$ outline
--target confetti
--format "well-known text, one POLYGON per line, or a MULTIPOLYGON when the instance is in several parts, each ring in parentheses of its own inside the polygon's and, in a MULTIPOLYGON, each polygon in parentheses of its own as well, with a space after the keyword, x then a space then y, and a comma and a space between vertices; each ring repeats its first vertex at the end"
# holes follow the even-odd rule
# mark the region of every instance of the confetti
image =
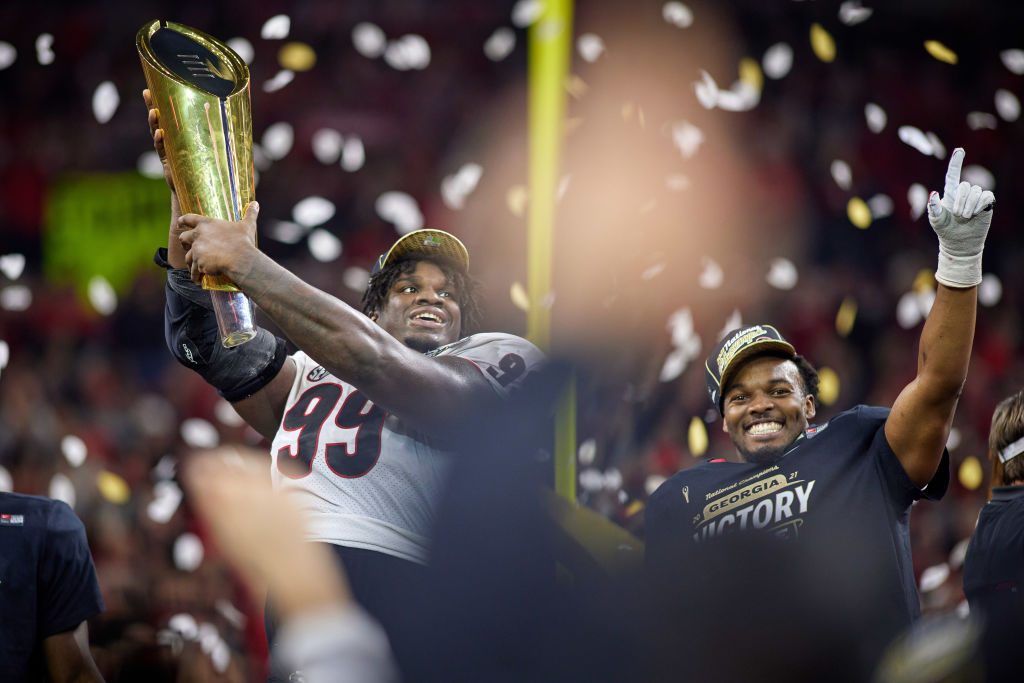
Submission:
POLYGON ((872 216, 871 211, 866 202, 858 197, 853 197, 848 201, 847 208, 847 216, 851 223, 860 229, 865 229, 869 227, 872 221, 872 216))
POLYGON ((739 81, 759 94, 763 88, 764 76, 758 62, 750 58, 746 57, 740 60, 739 69, 739 81))
POLYGON ((293 41, 285 44, 279 49, 277 57, 279 65, 286 70, 301 72, 310 70, 315 64, 317 58, 314 49, 306 43, 293 41))
POLYGON ((294 222, 277 220, 270 224, 265 233, 272 238, 284 244, 295 244, 308 234, 309 228, 300 225, 294 222))
POLYGON ((1017 75, 1024 75, 1024 50, 1018 49, 1008 49, 1000 52, 1001 61, 1008 70, 1017 75))
POLYGON ((705 256, 701 258, 702 270, 698 279, 699 286, 704 289, 718 289, 723 284, 724 278, 724 274, 722 269, 717 262, 709 257, 705 256))
POLYGON ((290 123, 282 121, 269 125, 263 135, 261 141, 261 147, 268 158, 272 160, 278 160, 283 158, 291 151, 294 140, 294 132, 290 123))
POLYGON ((284 14, 279 14, 272 17, 265 22, 261 28, 260 33, 261 38, 268 40, 283 39, 289 35, 291 24, 290 17, 284 14))
POLYGON ((846 297, 841 303, 836 316, 835 325, 837 333, 842 337, 847 337, 852 330, 856 319, 858 307, 855 299, 851 297, 846 297))
POLYGON ((336 208, 333 202, 320 196, 310 196, 299 201, 292 209, 292 219, 300 225, 309 228, 320 225, 331 219, 336 214, 336 208))
POLYGON ((87 296, 90 303, 96 311, 102 315, 110 315, 116 310, 117 304, 117 296, 113 288, 107 280, 102 275, 95 275, 89 281, 87 287, 87 296))
POLYGON ((0 340, 0 370, 6 368, 10 360, 10 347, 6 341, 0 340))
POLYGON ((822 367, 818 369, 819 377, 819 388, 818 397, 822 404, 828 406, 834 404, 838 398, 840 391, 840 382, 837 373, 829 367, 822 367))
POLYGON ((362 168, 365 163, 365 149, 361 138, 350 134, 345 140, 342 150, 341 167, 348 172, 354 172, 362 168))
POLYGON ((513 304, 519 309, 527 313, 531 309, 529 298, 525 288, 520 282, 516 281, 510 286, 510 298, 513 304))
POLYGON ((150 150, 141 154, 137 160, 136 165, 136 170, 145 177, 152 179, 164 179, 163 167, 158 155, 155 150, 150 150))
POLYGON ((742 318, 738 310, 734 309, 725 322, 717 337, 718 341, 722 339, 731 331, 743 326, 742 322, 742 318))
POLYGON ((343 245, 341 240, 329 231, 322 229, 317 229, 312 231, 308 239, 308 247, 313 258, 320 262, 325 263, 333 262, 340 257, 343 251, 343 245))
POLYGON ((606 48, 603 39, 598 35, 591 33, 586 33, 579 36, 576 43, 577 51, 584 60, 589 63, 593 63, 605 52, 606 48))
POLYGON ((521 185, 516 185, 509 188, 506 194, 506 204, 510 212, 517 217, 523 217, 528 199, 528 191, 526 187, 521 185))
POLYGON ((352 31, 352 41, 356 51, 363 56, 372 59, 378 58, 384 54, 387 46, 387 40, 385 35, 381 28, 372 23, 366 22, 361 22, 354 27, 352 31))
POLYGON ((240 610, 228 600, 224 598, 218 598, 214 604, 215 611, 226 619, 233 627, 239 630, 243 630, 248 620, 246 614, 240 610))
POLYGON ((592 465, 596 457, 597 449, 596 439, 590 438, 583 441, 579 447, 577 457, 579 464, 586 466, 592 465))
MULTIPOLYGON (((177 461, 173 456, 167 455, 163 455, 151 471, 151 476, 158 481, 171 479, 176 475, 177 461)), ((227 401, 220 401, 227 404, 227 401)))
POLYGON ((68 463, 73 467, 77 468, 83 464, 87 456, 87 450, 85 442, 79 437, 72 435, 66 435, 61 442, 61 450, 68 463))
POLYGON ((182 490, 174 481, 164 480, 156 483, 154 487, 154 497, 147 506, 147 516, 153 521, 159 524, 166 524, 175 514, 183 498, 182 490))
POLYGON ((422 229, 424 225, 424 218, 415 200, 406 193, 398 191, 388 191, 380 195, 375 202, 375 209, 379 217, 393 224, 399 234, 406 234, 415 230, 422 229))
POLYGON ((858 0, 847 0, 841 3, 838 13, 839 20, 844 24, 850 26, 855 25, 867 20, 873 14, 873 9, 863 7, 858 0))
POLYGON ((897 322, 902 329, 910 329, 917 325, 922 319, 922 315, 921 306, 917 295, 912 292, 907 292, 902 295, 897 303, 896 314, 897 322))
POLYGON ((340 159, 343 142, 343 137, 338 131, 328 128, 323 128, 315 131, 311 138, 311 146, 314 155, 319 162, 326 165, 334 164, 340 159))
POLYGON ((968 113, 967 120, 968 127, 972 130, 989 129, 994 131, 997 127, 997 119, 995 115, 989 113, 976 111, 968 113))
POLYGON ((394 41, 389 42, 384 53, 384 61, 391 67, 401 71, 425 69, 429 65, 431 58, 431 51, 427 42, 423 37, 413 34, 408 34, 394 41))
POLYGON ((580 486, 584 491, 591 492, 600 491, 604 485, 604 476, 597 468, 589 467, 579 471, 578 479, 580 486))
POLYGON ((501 61, 507 57, 514 49, 516 44, 516 36, 514 31, 507 27, 500 27, 493 32, 485 42, 483 50, 486 56, 493 61, 501 61))
POLYGON ((907 198, 910 205, 911 213, 910 211, 911 219, 916 221, 922 216, 927 204, 927 200, 930 192, 921 183, 914 183, 908 188, 907 198))
POLYGON ((962 169, 961 180, 981 187, 985 190, 995 190, 995 178, 994 174, 983 166, 972 164, 962 169))
POLYGON ((183 421, 180 427, 180 433, 183 440, 188 446, 195 448, 212 448, 218 445, 220 441, 219 433, 214 425, 207 421, 201 418, 190 418, 183 421))
POLYGON ((227 46, 237 54, 247 65, 251 65, 255 55, 254 49, 250 41, 242 37, 235 37, 230 39, 226 42, 227 46))
POLYGON ((519 28, 524 28, 530 26, 540 17, 543 12, 544 7, 543 3, 537 0, 520 0, 512 7, 511 18, 513 25, 519 28))
POLYGON ((720 110, 737 112, 742 111, 748 111, 752 109, 759 103, 760 97, 760 92, 744 81, 737 80, 729 90, 718 90, 717 105, 720 110))
POLYGON ((990 273, 984 275, 978 289, 978 300, 983 306, 992 307, 998 304, 1002 296, 1003 288, 1001 281, 996 275, 990 273))
POLYGON ((263 88, 264 92, 271 93, 280 90, 290 83, 294 80, 294 73, 289 70, 281 70, 271 79, 263 83, 263 88))
POLYGON ((928 40, 924 42, 925 49, 931 56, 940 61, 950 64, 956 64, 958 60, 957 54, 940 42, 935 40, 928 40))
POLYGON ((932 156, 941 159, 945 159, 946 155, 946 149, 943 143, 939 139, 935 133, 928 131, 925 135, 932 148, 932 156))
POLYGON ((706 109, 713 109, 716 105, 718 101, 718 86, 708 72, 700 69, 701 81, 692 83, 699 103, 706 109))
POLYGON ((955 450, 960 443, 961 437, 959 429, 955 427, 951 427, 946 442, 946 448, 949 450, 955 450))
POLYGON ((53 63, 55 59, 55 55, 52 49, 54 38, 52 34, 44 33, 38 36, 35 42, 37 60, 40 65, 48 65, 53 63))
POLYGON ((1016 121, 1020 117, 1021 106, 1017 97, 1010 91, 1004 89, 1000 89, 996 91, 994 100, 996 111, 1002 119, 1008 122, 1016 121))
POLYGON ((565 174, 560 180, 556 192, 556 200, 559 201, 564 197, 571 183, 572 174, 565 174))
POLYGON ((100 124, 104 124, 110 121, 110 120, 116 112, 119 105, 119 94, 116 87, 112 81, 104 81, 95 89, 92 99, 92 107, 94 116, 100 124))
POLYGON ((768 48, 762 58, 762 68, 765 75, 775 80, 785 77, 791 70, 793 63, 793 53, 792 49, 788 44, 779 42, 773 45, 768 48))
POLYGON ((659 373, 659 381, 664 383, 672 381, 679 377, 688 365, 690 359, 684 349, 673 349, 666 358, 659 373))
POLYGON ((890 216, 894 210, 894 202, 890 197, 884 194, 876 194, 870 198, 867 202, 871 215, 872 219, 878 219, 890 216))
POLYGON ((921 593, 926 593, 934 590, 940 587, 949 578, 950 572, 949 564, 943 563, 938 565, 932 566, 927 568, 922 572, 919 586, 921 593))
POLYGON ((455 211, 464 208, 466 198, 475 190, 482 175, 482 167, 475 163, 465 163, 456 173, 446 176, 441 182, 441 193, 444 204, 455 211))
POLYGON ((976 490, 982 483, 984 476, 983 469, 977 458, 973 456, 967 456, 961 464, 958 470, 958 478, 961 485, 968 490, 976 490))
POLYGON ((841 160, 833 160, 830 167, 830 172, 833 179, 840 188, 845 191, 849 191, 852 184, 852 173, 848 163, 841 160))
POLYGON ((705 423, 701 418, 695 416, 691 418, 687 432, 687 438, 688 448, 691 454, 695 458, 699 458, 705 454, 709 445, 709 439, 705 423))
POLYGON ((836 45, 831 35, 818 23, 813 23, 810 30, 810 40, 813 52, 822 61, 828 63, 832 62, 835 58, 836 54, 836 45))
POLYGON ((72 508, 75 507, 77 498, 75 489, 70 479, 61 472, 54 474, 49 483, 47 495, 51 498, 62 501, 72 508))
POLYGON ((933 155, 934 149, 932 144, 926 134, 916 127, 908 125, 899 126, 898 132, 898 136, 901 141, 909 145, 921 153, 929 156, 933 155))
POLYGON ((798 278, 797 268, 793 262, 785 258, 777 258, 772 260, 769 271, 766 277, 766 281, 772 286, 781 290, 790 290, 797 284, 798 278))
POLYGON ((884 109, 880 106, 874 103, 869 103, 865 105, 865 117, 868 128, 874 133, 880 133, 885 127, 887 123, 887 115, 884 109))
POLYGON ((349 288, 358 292, 363 292, 367 286, 370 275, 369 271, 363 268, 355 266, 352 266, 345 269, 342 276, 343 283, 349 288))
POLYGON ((27 260, 23 254, 13 253, 0 256, 0 272, 10 280, 16 280, 21 277, 27 260))
POLYGON ((127 483, 122 477, 115 473, 106 470, 102 470, 97 474, 96 481, 97 487, 103 498, 112 503, 120 505, 127 503, 130 499, 131 495, 130 489, 127 483))
POLYGON ((173 558, 175 566, 179 569, 190 572, 196 570, 202 563, 204 556, 204 547, 199 537, 192 533, 186 532, 176 539, 173 546, 173 558))
POLYGON ((1 465, 0 468, 0 492, 9 492, 13 491, 13 480, 9 471, 1 465))
POLYGON ((186 640, 193 641, 197 639, 198 635, 198 624, 192 615, 185 613, 179 613, 171 617, 168 621, 168 628, 177 633, 186 640))
POLYGON ((623 481, 622 473, 616 468, 611 468, 603 473, 603 486, 606 490, 615 491, 621 488, 623 481))
POLYGON ((15 62, 17 55, 17 49, 11 44, 4 41, 0 41, 0 70, 4 70, 10 66, 15 62))
POLYGON ((688 28, 693 25, 694 20, 692 10, 684 3, 672 1, 664 4, 662 10, 662 18, 668 23, 678 28, 688 28))
POLYGON ((657 474, 651 474, 646 479, 644 485, 644 490, 648 496, 652 495, 667 479, 665 476, 657 474))
POLYGON ((701 129, 687 121, 683 120, 672 124, 671 135, 674 146, 679 149, 683 157, 687 159, 692 158, 697 152, 706 139, 701 129))
POLYGON ((32 302, 32 292, 27 286, 21 285, 15 285, 0 289, 0 308, 10 311, 23 311, 28 309, 32 302))

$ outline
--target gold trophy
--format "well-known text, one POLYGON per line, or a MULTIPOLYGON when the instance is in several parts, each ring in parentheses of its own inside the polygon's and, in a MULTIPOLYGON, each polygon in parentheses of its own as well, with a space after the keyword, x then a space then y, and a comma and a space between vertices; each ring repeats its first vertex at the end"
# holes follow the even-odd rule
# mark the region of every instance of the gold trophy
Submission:
MULTIPOLYGON (((142 27, 137 34, 137 47, 153 103, 159 110, 165 148, 182 211, 233 221, 240 220, 244 207, 254 198, 253 148, 249 72, 243 60, 230 48, 213 37, 184 25, 156 19, 142 27)), ((247 341, 256 335, 252 306, 247 296, 226 278, 204 275, 202 286, 210 291, 223 345, 232 348, 247 341)))

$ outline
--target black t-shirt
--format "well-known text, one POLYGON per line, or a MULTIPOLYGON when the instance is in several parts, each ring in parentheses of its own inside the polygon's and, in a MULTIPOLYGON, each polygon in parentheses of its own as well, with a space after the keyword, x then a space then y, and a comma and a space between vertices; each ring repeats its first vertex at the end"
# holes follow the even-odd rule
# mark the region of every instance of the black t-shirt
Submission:
MULTIPOLYGON (((655 586, 676 587, 709 559, 710 549, 729 544, 730 559, 716 566, 762 581, 768 591, 777 592, 768 571, 777 572, 778 591, 791 593, 781 610, 800 601, 809 614, 832 609, 846 614, 840 618, 852 620, 854 611, 871 627, 872 643, 850 643, 863 648, 865 660, 873 660, 891 639, 920 616, 920 605, 912 566, 909 527, 910 506, 919 498, 938 499, 947 491, 949 473, 948 453, 944 453, 938 472, 923 491, 912 483, 887 441, 883 430, 890 409, 857 405, 826 423, 808 428, 777 463, 769 465, 711 460, 677 473, 658 488, 649 501, 645 519, 646 565, 655 586), (768 547, 782 548, 780 561, 759 566, 764 545, 736 544, 737 533, 799 541, 793 546, 772 541, 768 547), (818 604, 822 598, 833 604, 818 604)), ((737 611, 735 624, 742 625, 745 610, 757 610, 758 604, 735 605, 723 598, 723 608, 737 611)), ((714 575, 710 581, 717 586, 722 577, 714 575)))
POLYGON ((93 562, 82 523, 67 504, 44 497, 0 492, 0 681, 28 681, 45 680, 42 641, 47 637, 75 629, 82 622, 102 612, 104 607, 93 562))

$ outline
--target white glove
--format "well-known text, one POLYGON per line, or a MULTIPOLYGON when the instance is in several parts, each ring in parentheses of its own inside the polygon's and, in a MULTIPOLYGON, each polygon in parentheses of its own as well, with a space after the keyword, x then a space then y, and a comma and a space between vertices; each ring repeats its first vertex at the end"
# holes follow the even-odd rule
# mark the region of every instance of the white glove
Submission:
POLYGON ((935 275, 937 281, 946 286, 957 288, 966 288, 978 285, 982 279, 982 252, 992 218, 992 207, 995 202, 994 194, 975 185, 959 181, 965 152, 959 147, 954 150, 947 169, 943 194, 940 202, 938 192, 932 191, 928 200, 928 219, 939 240, 939 252, 938 265, 935 275))

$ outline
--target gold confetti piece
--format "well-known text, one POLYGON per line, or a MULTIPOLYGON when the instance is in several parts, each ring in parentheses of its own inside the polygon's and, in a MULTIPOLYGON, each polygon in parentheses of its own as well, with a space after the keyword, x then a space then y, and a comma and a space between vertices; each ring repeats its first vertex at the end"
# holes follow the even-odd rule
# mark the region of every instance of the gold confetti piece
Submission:
POLYGON ((580 99, 588 92, 589 87, 583 79, 573 73, 567 77, 565 88, 569 95, 575 99, 580 99))
POLYGON ((977 458, 973 456, 968 456, 961 464, 958 471, 958 478, 961 484, 968 490, 976 490, 981 484, 984 478, 984 474, 982 466, 977 458))
POLYGON ((524 287, 520 282, 516 281, 511 285, 510 292, 510 297, 512 302, 516 307, 525 312, 529 311, 530 307, 529 297, 524 287))
POLYGON ((931 56, 940 61, 950 64, 955 64, 959 61, 956 53, 938 41, 934 40, 926 40, 924 44, 925 49, 931 56))
POLYGON ((627 518, 634 516, 643 510, 645 506, 643 502, 639 500, 634 500, 626 507, 625 514, 627 518))
POLYGON ((761 68, 758 62, 752 58, 746 57, 741 60, 739 66, 739 80, 752 88, 759 93, 762 91, 764 78, 761 68))
POLYGON ((847 337, 853 329, 858 309, 856 301, 851 297, 846 297, 842 302, 837 313, 835 324, 837 332, 841 337, 847 337))
POLYGON ((527 187, 520 185, 512 186, 507 192, 506 197, 506 202, 509 209, 512 214, 518 217, 523 217, 528 196, 527 187))
POLYGON ((307 71, 313 67, 316 61, 316 54, 312 47, 302 42, 290 42, 283 45, 278 52, 278 62, 282 68, 297 72, 307 71))
POLYGON ((813 23, 810 32, 810 38, 812 49, 817 57, 823 62, 830 63, 835 59, 836 53, 836 48, 835 43, 831 35, 818 23, 813 23))
POLYGON ((840 391, 840 381, 836 372, 828 367, 823 367, 818 369, 819 379, 819 390, 818 397, 822 404, 827 406, 833 404, 838 399, 840 391))
POLYGON ((934 272, 929 269, 922 269, 917 274, 912 285, 912 291, 918 294, 934 291, 935 285, 934 272))
POLYGON ((689 425, 688 432, 688 445, 691 455, 695 458, 701 457, 707 450, 709 444, 709 440, 705 424, 699 417, 693 417, 689 425))
POLYGON ((849 220, 857 227, 861 229, 865 229, 869 227, 872 221, 871 211, 865 201, 858 197, 852 197, 849 201, 847 207, 847 212, 849 220))
POLYGON ((96 480, 97 487, 101 495, 109 502, 121 505, 127 503, 130 498, 130 489, 126 481, 118 475, 108 471, 105 470, 98 472, 96 480))

